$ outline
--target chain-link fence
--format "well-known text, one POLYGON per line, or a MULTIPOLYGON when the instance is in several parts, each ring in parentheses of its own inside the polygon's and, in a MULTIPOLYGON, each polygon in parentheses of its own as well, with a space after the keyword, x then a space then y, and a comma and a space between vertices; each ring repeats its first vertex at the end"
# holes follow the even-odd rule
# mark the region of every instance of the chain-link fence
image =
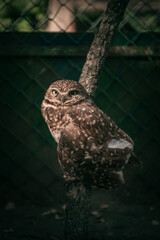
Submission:
MULTIPOLYGON (((44 31, 73 32, 77 31, 84 32, 90 32, 95 31, 98 26, 100 22, 107 5, 108 1, 104 0, 50 0, 46 1, 34 0, 28 0, 24 1, 18 0, 0 0, 0 31, 6 32, 11 31, 29 32, 38 31, 44 31)), ((129 4, 124 18, 120 26, 120 29, 124 29, 129 31, 134 30, 138 32, 159 31, 160 29, 160 18, 159 20, 160 5, 159 0, 131 0, 129 4)))
MULTIPOLYGON (((90 44, 93 38, 93 33, 99 25, 107 4, 106 1, 80 0, 71 1, 57 0, 44 1, 34 0, 21 1, 17 0, 0 0, 0 32, 0 59, 0 86, 1 92, 0 96, 1 110, 1 161, 0 176, 1 180, 0 187, 2 195, 1 201, 5 201, 11 198, 25 198, 34 200, 50 202, 63 200, 63 185, 61 181, 61 172, 57 162, 56 146, 41 116, 40 107, 45 91, 53 81, 64 78, 78 80, 90 44)), ((160 33, 159 22, 160 4, 158 0, 150 1, 145 0, 139 1, 131 0, 127 9, 125 16, 120 25, 119 32, 115 39, 98 84, 95 100, 99 107, 114 119, 116 123, 130 135, 135 140, 135 152, 144 160, 144 168, 140 170, 127 169, 126 174, 132 190, 153 189, 156 193, 158 190, 159 168, 159 137, 160 133, 159 124, 159 80, 160 72, 159 45, 160 33)))

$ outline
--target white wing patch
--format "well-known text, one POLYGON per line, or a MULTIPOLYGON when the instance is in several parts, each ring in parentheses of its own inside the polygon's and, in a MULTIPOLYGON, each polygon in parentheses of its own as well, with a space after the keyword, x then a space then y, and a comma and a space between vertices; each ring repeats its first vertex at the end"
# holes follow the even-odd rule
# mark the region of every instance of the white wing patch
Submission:
POLYGON ((133 145, 131 143, 124 139, 118 139, 120 140, 114 139, 110 140, 110 141, 108 145, 108 149, 109 148, 115 149, 114 148, 120 149, 124 149, 128 147, 128 148, 133 149, 133 145))

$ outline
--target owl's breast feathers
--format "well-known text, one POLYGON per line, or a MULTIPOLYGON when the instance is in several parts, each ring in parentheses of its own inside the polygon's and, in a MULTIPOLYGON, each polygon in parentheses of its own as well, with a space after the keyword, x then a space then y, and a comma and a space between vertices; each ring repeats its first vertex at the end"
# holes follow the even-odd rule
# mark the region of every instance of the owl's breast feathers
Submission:
POLYGON ((54 110, 56 109, 49 107, 45 108, 46 114, 46 121, 51 133, 58 143, 58 155, 60 164, 64 172, 65 179, 74 179, 85 180, 96 186, 109 189, 117 187, 124 182, 122 170, 130 158, 134 163, 135 156, 133 153, 133 142, 129 136, 124 132, 104 113, 91 101, 88 101, 84 103, 67 109, 54 110))
POLYGON ((53 137, 57 143, 58 143, 61 137, 61 135, 63 131, 66 127, 69 124, 70 120, 66 114, 66 111, 62 108, 58 108, 50 104, 46 103, 46 101, 43 101, 41 107, 41 111, 46 123, 47 123, 49 129, 53 137))

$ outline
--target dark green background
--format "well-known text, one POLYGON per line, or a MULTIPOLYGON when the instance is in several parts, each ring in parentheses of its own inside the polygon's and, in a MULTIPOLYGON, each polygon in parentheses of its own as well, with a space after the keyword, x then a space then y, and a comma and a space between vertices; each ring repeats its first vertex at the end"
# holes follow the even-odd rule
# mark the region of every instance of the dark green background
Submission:
MULTIPOLYGON (((55 195, 55 190, 60 182, 61 177, 59 177, 60 171, 57 161, 56 152, 56 145, 49 132, 40 112, 40 107, 45 91, 52 82, 59 79, 71 79, 78 80, 81 70, 85 60, 85 56, 80 56, 79 49, 89 46, 93 36, 92 34, 57 34, 37 33, 33 34, 21 33, 6 33, 0 35, 1 46, 4 50, 0 57, 0 75, 1 81, 0 90, 1 116, 0 121, 1 127, 1 165, 0 172, 2 180, 0 186, 3 196, 0 201, 7 198, 15 191, 19 194, 24 194, 30 199, 37 201, 37 196, 41 196, 39 200, 45 199, 49 203, 55 195), (62 53, 55 56, 46 56, 41 56, 41 52, 32 53, 30 49, 41 47, 45 48, 50 47, 60 47, 65 47, 68 49, 73 47, 77 48, 77 56, 66 56, 62 53), (22 52, 21 56, 16 56, 16 52, 22 52), (6 53, 9 46, 10 52, 6 53), (25 48, 27 53, 22 53, 25 48)), ((145 187, 151 187, 153 191, 159 191, 159 146, 159 111, 160 113, 159 103, 160 67, 159 69, 160 59, 157 57, 126 57, 120 56, 118 57, 108 57, 101 76, 98 83, 98 88, 94 98, 98 106, 104 111, 124 130, 132 137, 135 143, 135 151, 139 157, 143 159, 144 165, 142 170, 137 169, 135 173, 131 177, 134 185, 138 188, 142 181, 145 187)), ((155 39, 158 39, 158 35, 141 34, 135 41, 133 34, 130 34, 130 39, 134 40, 134 45, 139 46, 152 46, 158 44, 155 39)), ((127 41, 119 34, 115 40, 113 45, 129 45, 129 41, 127 41)))
MULTIPOLYGON (((41 115, 40 107, 45 91, 52 82, 61 79, 71 79, 78 80, 83 65, 85 61, 85 54, 93 38, 93 34, 69 34, 63 33, 59 34, 39 33, 0 33, 0 103, 1 115, 0 119, 1 131, 1 140, 0 191, 1 193, 0 202, 3 209, 7 202, 12 200, 18 205, 27 202, 39 205, 53 206, 64 203, 65 189, 63 184, 61 171, 57 161, 56 149, 56 145, 41 115), (54 52, 49 51, 53 48, 54 52)), ((118 200, 119 209, 126 209, 127 216, 133 216, 138 215, 139 223, 136 223, 140 226, 142 220, 139 218, 145 215, 151 205, 152 209, 159 204, 160 161, 159 157, 160 153, 159 137, 160 135, 159 118, 160 109, 159 105, 160 77, 160 59, 157 53, 152 55, 142 55, 137 53, 136 56, 113 56, 109 56, 106 61, 99 81, 97 91, 94 98, 98 106, 105 112, 124 130, 132 137, 135 143, 135 151, 138 157, 142 159, 143 163, 143 168, 134 168, 129 166, 125 168, 124 172, 126 183, 123 187, 115 191, 94 190, 93 195, 93 205, 99 204, 107 200, 111 203, 118 200), (129 208, 124 208, 125 204, 140 206, 129 213, 129 208)), ((113 45, 145 47, 157 46, 159 43, 160 35, 151 33, 134 35, 134 33, 129 35, 127 39, 121 35, 117 35, 113 45)), ((152 224, 152 220, 160 221, 154 215, 150 215, 150 219, 145 226, 152 224)), ((119 224, 122 220, 117 220, 112 211, 110 214, 114 222, 119 224)), ((154 228, 150 233, 151 239, 154 233, 156 233, 154 228)), ((128 220, 124 219, 126 225, 131 219, 128 217, 128 220)))

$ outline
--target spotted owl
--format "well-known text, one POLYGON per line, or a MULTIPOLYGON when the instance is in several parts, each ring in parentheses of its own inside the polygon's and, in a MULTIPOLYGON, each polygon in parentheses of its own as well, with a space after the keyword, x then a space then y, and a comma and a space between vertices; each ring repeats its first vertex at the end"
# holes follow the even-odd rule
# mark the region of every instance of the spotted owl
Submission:
POLYGON ((59 80, 51 84, 46 93, 41 106, 41 111, 44 118, 53 137, 58 144, 57 150, 58 154, 58 159, 64 175, 65 180, 69 181, 73 180, 82 181, 86 183, 97 187, 109 189, 116 188, 124 182, 123 174, 122 170, 129 160, 134 162, 136 158, 133 152, 133 148, 134 144, 132 140, 125 132, 120 129, 110 117, 97 107, 91 98, 81 84, 72 80, 59 80))

